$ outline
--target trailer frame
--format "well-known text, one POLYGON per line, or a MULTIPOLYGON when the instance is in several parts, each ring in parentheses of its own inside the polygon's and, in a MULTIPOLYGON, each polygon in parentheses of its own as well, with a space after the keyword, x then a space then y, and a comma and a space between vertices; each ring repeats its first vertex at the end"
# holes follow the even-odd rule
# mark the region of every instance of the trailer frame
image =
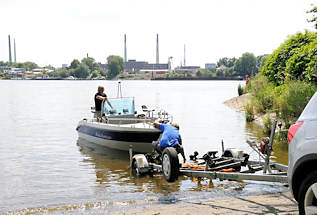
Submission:
MULTIPOLYGON (((269 143, 265 147, 265 153, 261 153, 259 149, 254 141, 246 141, 252 149, 259 154, 259 155, 264 161, 255 161, 249 160, 243 164, 248 167, 248 170, 236 172, 211 171, 206 160, 203 170, 195 170, 187 167, 183 167, 179 164, 178 160, 177 153, 175 158, 170 158, 166 160, 177 159, 177 162, 172 163, 164 164, 164 159, 162 159, 162 164, 153 163, 149 162, 144 154, 139 154, 132 156, 134 154, 131 147, 129 151, 130 157, 130 166, 137 169, 138 174, 145 174, 151 171, 162 172, 165 178, 168 182, 172 182, 178 179, 178 175, 184 175, 190 177, 207 178, 225 180, 249 180, 256 181, 277 182, 285 184, 289 183, 288 182, 287 171, 288 167, 285 165, 273 162, 270 161, 271 151, 272 153, 272 146, 277 122, 278 121, 274 120, 270 137, 269 143), (164 168, 169 167, 171 171, 178 171, 173 173, 175 177, 169 178, 169 176, 165 176, 164 168), (258 174, 260 170, 263 170, 262 174, 258 174), (258 166, 255 168, 251 167, 254 165, 258 166), (271 170, 275 169, 276 171, 271 170)), ((231 159, 234 163, 245 162, 245 158, 241 157, 222 157, 224 161, 231 159)), ((173 148, 169 147, 165 149, 172 151, 170 152, 177 151, 173 148)), ((223 156, 225 151, 223 141, 222 142, 222 146, 223 156)), ((221 157, 215 157, 215 152, 211 152, 216 160, 221 157)), ((164 155, 164 149, 162 157, 167 155, 164 155)))

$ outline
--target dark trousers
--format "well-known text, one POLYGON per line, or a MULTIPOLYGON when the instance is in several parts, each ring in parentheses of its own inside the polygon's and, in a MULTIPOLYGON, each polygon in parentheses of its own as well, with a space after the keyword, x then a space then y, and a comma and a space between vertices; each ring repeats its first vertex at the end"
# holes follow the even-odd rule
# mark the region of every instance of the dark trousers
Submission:
MULTIPOLYGON (((153 149, 160 154, 162 154, 163 150, 167 147, 162 147, 160 146, 160 142, 158 141, 153 141, 152 144, 153 149)), ((174 146, 172 147, 175 148, 178 154, 179 153, 180 153, 184 151, 183 146, 179 144, 177 144, 174 146)))

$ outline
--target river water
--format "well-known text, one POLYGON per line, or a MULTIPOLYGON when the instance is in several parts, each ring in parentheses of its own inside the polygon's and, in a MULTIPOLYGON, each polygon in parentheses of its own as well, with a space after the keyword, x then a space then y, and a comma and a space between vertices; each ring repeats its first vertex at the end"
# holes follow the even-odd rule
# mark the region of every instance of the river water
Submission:
MULTIPOLYGON (((198 201, 204 199, 233 196, 280 192, 287 189, 275 183, 212 181, 207 180, 199 181, 184 177, 174 183, 167 183, 161 175, 141 177, 134 177, 128 169, 129 165, 128 154, 98 147, 78 139, 77 133, 75 129, 79 120, 91 117, 90 108, 93 104, 93 97, 98 85, 103 85, 109 98, 117 96, 117 81, 15 81, 0 81, 0 169, 0 214, 6 213, 13 214, 64 214, 109 214, 113 211, 124 211, 132 208, 183 201, 198 201)), ((186 156, 196 151, 202 153, 212 150, 221 151, 221 141, 223 140, 226 147, 234 147, 242 149, 248 153, 252 152, 245 143, 247 139, 255 139, 258 126, 246 123, 244 114, 230 108, 222 103, 226 100, 237 96, 237 86, 244 82, 234 81, 122 81, 122 91, 124 96, 134 96, 136 109, 140 109, 141 105, 145 104, 149 107, 166 109, 173 116, 174 121, 179 124, 186 156)))

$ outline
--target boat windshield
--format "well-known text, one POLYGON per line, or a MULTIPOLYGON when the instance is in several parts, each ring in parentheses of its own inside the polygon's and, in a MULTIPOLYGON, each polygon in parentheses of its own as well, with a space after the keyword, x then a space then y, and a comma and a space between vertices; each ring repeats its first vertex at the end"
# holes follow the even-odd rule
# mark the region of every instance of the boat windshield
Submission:
POLYGON ((112 116, 119 115, 134 115, 135 111, 134 100, 134 98, 116 98, 112 99, 108 99, 113 108, 113 109, 109 106, 108 102, 104 102, 104 107, 103 112, 104 110, 105 115, 114 115, 112 116))

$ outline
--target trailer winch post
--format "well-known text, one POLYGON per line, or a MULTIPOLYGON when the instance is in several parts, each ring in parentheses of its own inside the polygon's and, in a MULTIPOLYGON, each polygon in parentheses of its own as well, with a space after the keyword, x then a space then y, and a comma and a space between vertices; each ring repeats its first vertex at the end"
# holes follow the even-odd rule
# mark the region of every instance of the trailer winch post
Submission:
POLYGON ((222 139, 221 143, 222 147, 222 154, 224 154, 224 143, 222 139))
POLYGON ((129 154, 130 164, 130 168, 132 165, 132 160, 133 152, 132 145, 130 145, 129 148, 129 154))
POLYGON ((268 171, 270 173, 272 173, 271 169, 269 164, 270 160, 271 153, 273 148, 272 147, 275 134, 276 124, 277 126, 277 120, 274 120, 273 122, 270 138, 269 143, 267 147, 268 147, 267 154, 265 158, 265 162, 264 166, 263 173, 266 173, 268 171))

